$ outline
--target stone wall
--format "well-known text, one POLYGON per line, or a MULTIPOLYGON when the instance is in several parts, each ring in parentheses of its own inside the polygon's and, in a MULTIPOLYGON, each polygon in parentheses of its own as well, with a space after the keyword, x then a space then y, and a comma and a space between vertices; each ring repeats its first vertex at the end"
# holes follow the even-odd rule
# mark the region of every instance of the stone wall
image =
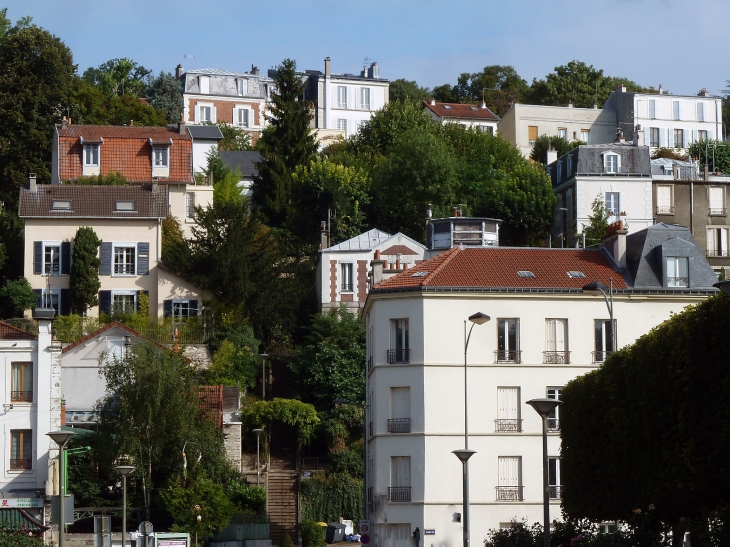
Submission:
POLYGON ((239 472, 241 471, 241 443, 242 439, 241 434, 241 424, 236 422, 237 423, 224 423, 223 430, 225 437, 224 445, 225 447, 227 457, 235 469, 239 472))

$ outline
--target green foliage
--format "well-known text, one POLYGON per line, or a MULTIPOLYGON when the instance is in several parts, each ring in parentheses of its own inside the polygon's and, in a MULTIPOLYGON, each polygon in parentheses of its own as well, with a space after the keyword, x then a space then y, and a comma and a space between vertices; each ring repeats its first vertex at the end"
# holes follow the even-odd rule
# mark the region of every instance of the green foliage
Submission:
POLYGON ((72 255, 69 286, 70 292, 71 312, 82 315, 88 308, 99 304, 98 294, 101 284, 99 278, 100 259, 97 255, 101 241, 91 227, 80 227, 75 234, 72 255))
POLYGON ((276 398, 272 401, 259 401, 251 403, 242 407, 240 414, 244 430, 249 430, 261 427, 265 428, 274 419, 298 428, 298 439, 300 447, 306 446, 311 441, 315 428, 320 421, 315 408, 311 405, 297 400, 276 398))
POLYGON ((68 184, 83 185, 115 186, 123 186, 127 184, 127 178, 120 172, 116 171, 112 171, 106 174, 94 175, 86 177, 81 177, 75 181, 69 181, 68 184))
POLYGON ((18 531, 19 532, 0 531, 0 547, 44 547, 44 543, 42 538, 30 535, 26 532, 18 531))
POLYGON ((300 525, 300 531, 302 543, 302 547, 322 547, 325 545, 324 528, 312 519, 304 519, 300 525))
POLYGON ((253 329, 249 323, 244 321, 228 321, 228 317, 224 317, 220 326, 216 330, 211 343, 211 349, 213 353, 213 364, 201 374, 201 382, 210 385, 239 385, 243 388, 251 388, 255 387, 260 369, 260 363, 258 357, 258 350, 260 343, 255 337, 253 329))
POLYGON ((563 391, 564 403, 561 408, 561 478, 564 486, 563 505, 569 515, 604 520, 626 519, 636 507, 655 506, 657 519, 676 527, 683 518, 706 523, 710 512, 727 507, 730 488, 730 467, 727 463, 727 452, 730 446, 730 410, 724 400, 730 385, 727 358, 730 340, 718 326, 726 322, 730 311, 730 299, 721 293, 676 315, 628 347, 612 355, 601 368, 569 383, 563 391))
POLYGON ((168 72, 161 71, 157 77, 151 80, 145 94, 148 101, 151 106, 160 111, 165 113, 168 123, 172 124, 176 124, 181 121, 183 112, 183 93, 182 82, 168 72))
POLYGON ((682 161, 687 161, 687 156, 682 149, 675 149, 660 147, 655 150, 651 155, 651 159, 665 158, 682 161))
POLYGON ((583 232, 585 235, 586 246, 589 247, 600 245, 606 235, 608 226, 608 220, 611 216, 612 212, 608 211, 603 194, 599 194, 591 204, 592 214, 588 217, 590 222, 588 225, 583 225, 583 232))
POLYGON ((313 403, 320 410, 330 409, 335 399, 347 399, 353 402, 365 403, 365 373, 364 364, 366 359, 365 342, 366 335, 364 325, 359 318, 342 307, 327 314, 317 314, 312 317, 312 322, 304 344, 299 348, 289 365, 299 389, 299 395, 302 400, 313 403))
POLYGON ((240 178, 240 173, 227 170, 226 174, 219 180, 214 183, 214 191, 213 200, 215 205, 231 202, 239 204, 249 204, 243 192, 243 187, 239 185, 240 178))
POLYGON ((250 485, 242 481, 239 480, 235 481, 229 481, 227 487, 227 494, 236 508, 237 512, 262 515, 266 513, 266 490, 262 487, 250 485))
POLYGON ((75 123, 98 125, 128 125, 132 123, 143 126, 162 126, 167 125, 167 117, 165 113, 144 102, 134 94, 128 93, 121 95, 109 95, 85 80, 77 78, 74 84, 72 98, 67 111, 75 123))
POLYGON ((409 101, 404 103, 390 102, 381 109, 377 111, 366 121, 362 124, 359 131, 353 138, 353 151, 368 156, 373 156, 386 153, 406 132, 411 131, 415 133, 423 132, 432 133, 436 132, 435 123, 421 110, 420 106, 409 101))
POLYGON ((109 60, 95 68, 88 68, 83 74, 82 79, 97 87, 106 95, 116 97, 127 94, 138 96, 143 94, 150 82, 151 71, 127 58, 109 60))
POLYGON ((288 533, 286 534, 285 534, 281 542, 280 543, 280 547, 294 547, 293 541, 292 540, 288 533))
POLYGON ((183 272, 187 267, 190 255, 190 251, 186 241, 179 220, 175 217, 170 215, 162 221, 161 230, 161 258, 163 263, 174 271, 179 272, 183 272))
POLYGON ((241 128, 222 122, 214 124, 219 127, 223 135, 223 139, 218 144, 218 149, 228 151, 241 151, 252 150, 251 134, 241 128))
POLYGON ((222 530, 228 526, 235 511, 235 506, 231 501, 222 484, 209 478, 202 473, 187 484, 178 483, 161 492, 161 497, 167 510, 173 517, 173 530, 197 534, 199 538, 203 540, 222 530), (200 515, 201 521, 196 520, 200 515))
POLYGON ((2 303, 0 303, 0 308, 7 311, 5 313, 10 316, 22 316, 24 311, 35 307, 38 299, 26 277, 22 277, 16 280, 7 282, 0 290, 0 299, 2 299, 2 303))
POLYGON ((585 143, 578 140, 569 141, 557 135, 550 136, 546 135, 542 135, 537 138, 530 154, 530 159, 547 166, 547 154, 549 150, 556 150, 558 159, 563 156, 573 149, 585 143))
POLYGON ((429 99, 430 95, 430 89, 418 86, 417 81, 411 81, 402 78, 390 81, 389 88, 389 102, 399 102, 401 103, 409 101, 419 104, 423 101, 429 99))
POLYGON ((352 477, 344 473, 328 473, 319 471, 313 473, 312 477, 301 481, 300 492, 302 503, 302 519, 326 522, 338 521, 341 516, 346 515, 356 522, 363 516, 363 486, 362 479, 352 477))
POLYGON ((452 89, 452 96, 453 102, 480 104, 484 100, 489 108, 498 115, 501 116, 509 109, 510 105, 516 102, 523 102, 529 91, 527 83, 516 71, 512 66, 493 65, 484 67, 481 72, 471 73, 462 73, 458 78, 457 83, 452 89))
POLYGON ((304 85, 296 70, 296 62, 286 58, 275 71, 274 82, 277 91, 273 94, 268 125, 257 142, 257 148, 262 156, 262 162, 257 164, 258 174, 253 187, 254 203, 262 209, 267 216, 271 226, 280 227, 285 221, 288 205, 294 197, 292 193, 292 175, 298 165, 307 165, 314 159, 317 147, 310 126, 312 115, 309 105, 302 100, 304 85))
POLYGON ((704 166, 707 165, 710 171, 713 172, 713 167, 726 174, 730 173, 730 142, 726 142, 714 140, 708 141, 697 141, 691 144, 688 151, 690 157, 699 159, 700 168, 704 170, 704 166))
POLYGON ((501 529, 490 530, 484 542, 484 547, 540 547, 543 531, 542 527, 538 522, 529 527, 524 520, 520 521, 512 520, 509 527, 501 529))
POLYGON ((57 316, 54 320, 54 327, 57 331, 57 337, 60 341, 69 343, 74 342, 99 329, 102 325, 99 319, 94 317, 86 317, 76 314, 71 314, 66 316, 57 316))

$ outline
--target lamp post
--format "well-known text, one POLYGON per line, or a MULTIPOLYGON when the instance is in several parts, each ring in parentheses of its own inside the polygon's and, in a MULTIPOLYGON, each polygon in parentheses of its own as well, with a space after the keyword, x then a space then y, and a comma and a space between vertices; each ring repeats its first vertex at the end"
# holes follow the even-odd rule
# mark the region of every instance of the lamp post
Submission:
POLYGON ((365 519, 369 519, 367 489, 367 461, 368 449, 367 426, 367 409, 371 405, 354 403, 346 399, 335 399, 333 404, 349 404, 362 407, 363 409, 363 440, 364 444, 363 451, 363 460, 364 466, 363 470, 364 474, 363 481, 363 515, 365 519))
POLYGON ((465 400, 464 411, 464 428, 465 432, 464 436, 465 448, 453 451, 462 463, 463 471, 463 547, 469 547, 469 477, 468 460, 476 452, 469 449, 468 438, 468 373, 467 352, 471 334, 475 325, 481 325, 491 320, 490 317, 483 313, 479 312, 470 316, 468 319, 472 324, 467 335, 467 321, 464 321, 464 396, 465 400))
POLYGON ((713 284, 713 287, 720 289, 725 295, 730 296, 730 280, 723 280, 713 284))
POLYGON ((543 494, 544 516, 544 547, 550 547, 550 528, 549 505, 549 468, 547 438, 547 417, 563 402, 556 399, 541 398, 535 399, 526 402, 542 417, 543 456, 543 494))
POLYGON ((135 466, 125 465, 114 466, 115 471, 123 477, 123 496, 122 519, 122 547, 126 547, 126 520, 127 490, 127 476, 131 474, 135 470, 135 466))
POLYGON ((616 351, 614 320, 613 290, 612 279, 611 277, 609 287, 607 287, 603 284, 597 281, 592 282, 582 287, 582 291, 587 294, 594 296, 602 295, 606 303, 609 313, 610 318, 611 340, 611 352, 616 351), (607 296, 606 289, 609 291, 607 296))
POLYGON ((270 358, 269 354, 263 353, 258 355, 261 358, 262 362, 262 400, 265 400, 265 378, 266 360, 270 358))
POLYGON ((64 450, 66 445, 75 432, 69 431, 54 431, 46 434, 59 446, 59 535, 59 547, 65 547, 65 512, 64 504, 65 500, 64 481, 64 450))
POLYGON ((256 434, 257 442, 257 456, 256 460, 257 468, 257 487, 260 487, 260 458, 259 454, 260 446, 260 435, 265 430, 258 428, 252 430, 256 434))

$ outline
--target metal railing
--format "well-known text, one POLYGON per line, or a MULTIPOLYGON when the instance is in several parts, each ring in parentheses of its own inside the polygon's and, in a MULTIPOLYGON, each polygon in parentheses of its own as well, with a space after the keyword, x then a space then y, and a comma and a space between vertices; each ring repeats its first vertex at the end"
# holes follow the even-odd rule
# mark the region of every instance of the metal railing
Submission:
POLYGON ((548 487, 549 493, 549 499, 561 499, 561 494, 562 486, 552 485, 548 487))
POLYGON ((667 277, 667 287, 688 287, 688 277, 667 277))
POLYGON ((495 419, 495 432, 522 432, 522 419, 495 419))
POLYGON ((24 459, 10 459, 10 470, 32 470, 32 460, 23 458, 24 459))
POLYGON ((593 363, 601 363, 605 361, 612 353, 612 351, 594 351, 593 353, 592 351, 593 359, 593 363))
POLYGON ((497 501, 523 501, 523 486, 496 486, 496 497, 497 501))
POLYGON ((312 471, 325 470, 329 469, 331 465, 331 461, 329 458, 311 457, 303 457, 300 461, 300 471, 312 471))
POLYGON ((388 419, 388 433, 411 433, 411 418, 400 418, 398 419, 388 419))
POLYGON ((350 292, 354 291, 353 290, 353 284, 351 283, 343 283, 341 286, 341 291, 350 292))
POLYGON ((388 487, 388 498, 390 502, 411 502, 411 487, 388 487))
POLYGON ((570 364, 570 351, 543 351, 543 364, 570 364))
POLYGON ((675 213, 675 208, 672 206, 657 206, 656 209, 656 214, 659 215, 674 215, 675 213))
POLYGON ((395 349, 387 350, 387 363, 391 364, 398 363, 410 363, 410 351, 409 347, 404 349, 395 349))
POLYGON ((726 214, 727 209, 725 208, 710 208, 709 213, 710 216, 725 216, 726 214))
POLYGON ((521 364, 521 356, 522 350, 495 350, 495 363, 510 363, 521 364))
POLYGON ((33 391, 11 391, 11 402, 33 402, 33 391))
POLYGON ((560 422, 558 418, 547 418, 547 430, 550 431, 559 431, 560 429, 560 422))
POLYGON ((730 252, 727 250, 721 250, 715 249, 713 250, 707 250, 706 256, 709 257, 726 257, 730 256, 730 252))

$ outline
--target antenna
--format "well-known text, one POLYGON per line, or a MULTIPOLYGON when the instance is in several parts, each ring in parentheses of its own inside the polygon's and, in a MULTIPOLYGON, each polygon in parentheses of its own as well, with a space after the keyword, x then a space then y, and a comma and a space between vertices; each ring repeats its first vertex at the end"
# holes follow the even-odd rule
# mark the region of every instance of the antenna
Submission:
POLYGON ((364 70, 365 68, 366 70, 371 60, 371 58, 367 57, 365 57, 363 63, 364 70))
POLYGON ((194 59, 196 57, 192 54, 185 53, 184 56, 184 60, 190 59, 194 59))

